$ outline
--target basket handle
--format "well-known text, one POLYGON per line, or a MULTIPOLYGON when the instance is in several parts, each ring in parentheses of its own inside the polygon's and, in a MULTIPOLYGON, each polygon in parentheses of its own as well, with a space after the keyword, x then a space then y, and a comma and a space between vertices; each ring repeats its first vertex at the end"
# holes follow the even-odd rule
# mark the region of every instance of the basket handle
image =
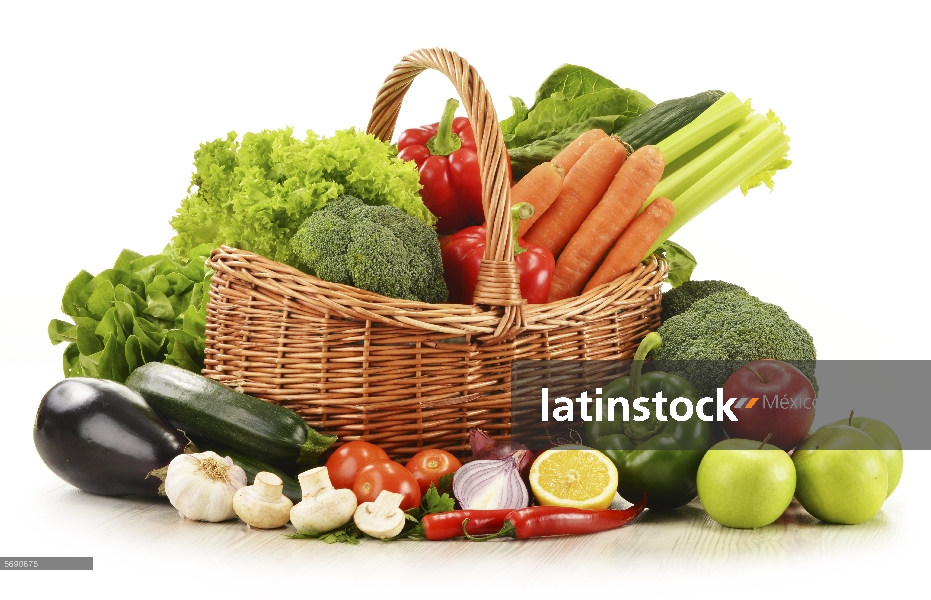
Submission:
POLYGON ((366 131, 387 143, 392 137, 403 98, 415 77, 429 67, 441 72, 451 80, 461 98, 475 136, 478 162, 481 177, 483 207, 487 222, 486 245, 484 259, 481 264, 474 299, 475 304, 506 307, 505 314, 494 337, 501 337, 504 331, 520 320, 520 308, 525 302, 520 295, 519 276, 513 254, 508 158, 497 116, 491 97, 478 73, 469 63, 452 51, 436 48, 417 50, 402 58, 387 78, 378 93, 366 131))

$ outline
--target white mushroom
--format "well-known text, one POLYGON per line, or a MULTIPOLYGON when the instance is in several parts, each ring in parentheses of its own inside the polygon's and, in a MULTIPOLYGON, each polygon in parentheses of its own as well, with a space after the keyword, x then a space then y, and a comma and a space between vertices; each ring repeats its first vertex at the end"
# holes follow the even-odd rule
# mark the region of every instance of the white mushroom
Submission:
POLYGON ((255 477, 253 485, 240 488, 233 497, 233 508, 238 516, 251 527, 263 529, 271 529, 280 527, 288 523, 290 511, 293 505, 290 499, 282 495, 283 482, 277 475, 267 472, 259 472, 255 477))
POLYGON ((360 505, 356 510, 353 518, 356 525, 363 532, 373 537, 382 538, 392 538, 398 535, 403 528, 406 520, 404 512, 399 508, 404 495, 384 490, 382 490, 374 502, 367 502, 360 505))
POLYGON ((290 510, 290 520, 298 531, 306 533, 320 533, 332 530, 344 525, 350 521, 357 506, 355 494, 350 489, 334 489, 325 466, 302 472, 298 477, 302 492, 302 500, 290 510))

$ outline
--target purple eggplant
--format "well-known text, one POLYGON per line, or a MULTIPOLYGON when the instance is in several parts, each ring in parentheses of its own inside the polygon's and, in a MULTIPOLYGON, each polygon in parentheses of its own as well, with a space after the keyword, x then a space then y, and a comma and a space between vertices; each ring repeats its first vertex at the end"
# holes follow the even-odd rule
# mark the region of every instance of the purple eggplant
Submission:
POLYGON ((56 384, 42 398, 37 414, 34 429, 34 442, 39 455, 50 469, 65 481, 86 492, 103 495, 141 495, 156 496, 161 482, 157 477, 147 475, 152 471, 164 467, 176 456, 182 453, 188 442, 184 435, 160 418, 138 393, 123 385, 112 381, 86 378, 70 378, 56 384))

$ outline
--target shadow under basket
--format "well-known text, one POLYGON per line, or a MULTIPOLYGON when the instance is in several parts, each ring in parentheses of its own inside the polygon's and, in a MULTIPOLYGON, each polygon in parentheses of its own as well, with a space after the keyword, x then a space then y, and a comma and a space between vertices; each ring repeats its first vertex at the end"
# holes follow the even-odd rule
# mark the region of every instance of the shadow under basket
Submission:
POLYGON ((402 97, 417 73, 431 67, 447 74, 460 93, 478 144, 489 237, 473 305, 431 304, 389 298, 347 285, 330 283, 253 253, 224 246, 215 250, 208 263, 214 270, 207 311, 205 376, 237 390, 296 411, 316 430, 339 436, 338 443, 360 439, 380 445, 394 459, 406 459, 424 448, 441 448, 462 456, 468 455, 468 429, 478 426, 500 440, 511 436, 511 367, 515 360, 630 360, 643 337, 660 326, 660 289, 668 266, 653 256, 625 276, 574 298, 532 306, 521 299, 511 240, 510 191, 506 152, 492 102, 475 70, 453 52, 435 49, 417 51, 401 60, 380 90, 367 131, 384 140, 390 140, 402 97))

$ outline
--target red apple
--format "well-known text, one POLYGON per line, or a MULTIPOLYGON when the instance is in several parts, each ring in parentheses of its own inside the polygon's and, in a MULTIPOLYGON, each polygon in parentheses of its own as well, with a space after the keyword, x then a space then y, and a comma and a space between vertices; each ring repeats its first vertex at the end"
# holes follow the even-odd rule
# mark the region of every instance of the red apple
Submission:
POLYGON ((723 420, 723 428, 728 437, 762 441, 769 434, 773 434, 769 443, 787 451, 793 448, 807 436, 815 416, 816 402, 813 386, 806 376, 794 366, 780 360, 764 359, 746 364, 729 377, 723 387, 724 398, 738 398, 731 409, 738 421, 723 420))

